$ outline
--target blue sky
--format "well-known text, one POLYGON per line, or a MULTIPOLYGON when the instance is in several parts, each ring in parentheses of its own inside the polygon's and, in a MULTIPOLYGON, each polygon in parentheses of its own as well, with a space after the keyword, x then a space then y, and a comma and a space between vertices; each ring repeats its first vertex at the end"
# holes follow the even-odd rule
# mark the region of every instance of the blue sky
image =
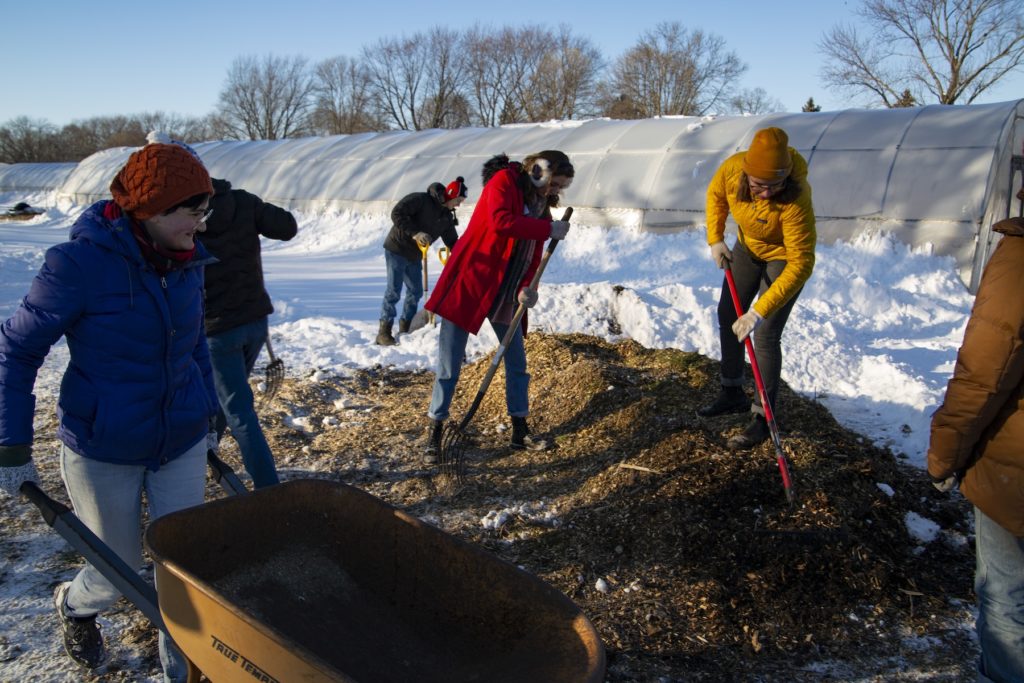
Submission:
MULTIPOLYGON (((589 37, 610 61, 634 44, 642 32, 668 20, 721 36, 749 67, 739 87, 760 88, 794 112, 811 96, 827 110, 860 105, 826 90, 819 78, 822 60, 817 46, 826 31, 837 23, 855 23, 857 2, 792 0, 782 4, 728 0, 701 2, 654 0, 564 0, 560 2, 427 2, 416 0, 346 3, 325 0, 251 1, 241 3, 180 0, 174 4, 97 0, 45 0, 37 4, 30 2, 6 3, 0 12, 6 31, 0 46, 4 96, 0 100, 0 123, 22 115, 60 125, 95 116, 160 111, 201 117, 213 110, 232 61, 242 55, 306 56, 312 62, 339 55, 356 56, 362 47, 388 36, 409 35, 442 23, 458 30, 479 23, 493 26, 535 24, 554 27, 567 23, 577 35, 589 37)), ((1017 73, 981 101, 1002 101, 1024 97, 1024 73, 1017 73)))

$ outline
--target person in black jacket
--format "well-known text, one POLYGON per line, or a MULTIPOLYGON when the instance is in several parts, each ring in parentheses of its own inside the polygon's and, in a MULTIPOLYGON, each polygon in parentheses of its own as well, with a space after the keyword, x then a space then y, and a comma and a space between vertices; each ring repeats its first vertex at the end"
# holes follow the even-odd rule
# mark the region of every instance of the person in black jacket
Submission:
POLYGON ((213 178, 214 193, 210 206, 213 211, 200 238, 204 246, 219 262, 205 267, 205 324, 220 409, 215 423, 218 440, 228 427, 238 444, 244 465, 257 489, 279 482, 273 457, 258 420, 248 379, 268 335, 268 315, 274 311, 264 285, 260 237, 287 241, 297 234, 297 221, 291 213, 243 190, 233 189, 227 180, 213 178))
POLYGON ((396 307, 404 283, 406 292, 399 324, 399 334, 407 332, 423 295, 421 247, 427 247, 440 237, 450 250, 457 240, 455 210, 466 197, 467 190, 463 177, 459 176, 446 187, 440 183, 432 183, 426 192, 411 193, 398 202, 391 213, 393 225, 384 242, 387 282, 380 317, 379 330, 375 342, 379 345, 393 345, 397 342, 391 333, 397 311, 396 307))

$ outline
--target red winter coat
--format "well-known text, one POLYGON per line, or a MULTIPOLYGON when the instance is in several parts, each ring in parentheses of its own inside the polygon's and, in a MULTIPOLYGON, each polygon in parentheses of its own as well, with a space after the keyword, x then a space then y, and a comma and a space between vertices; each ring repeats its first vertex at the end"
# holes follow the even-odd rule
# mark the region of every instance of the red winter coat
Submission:
MULTIPOLYGON (((524 274, 520 289, 531 282, 542 257, 543 243, 551 234, 551 218, 533 218, 525 214, 525 198, 517 183, 518 165, 498 171, 484 187, 465 232, 458 240, 427 303, 425 308, 473 334, 477 334, 491 308, 505 274, 516 238, 536 240, 533 257, 524 274)), ((524 335, 526 331, 526 315, 522 321, 524 335)))

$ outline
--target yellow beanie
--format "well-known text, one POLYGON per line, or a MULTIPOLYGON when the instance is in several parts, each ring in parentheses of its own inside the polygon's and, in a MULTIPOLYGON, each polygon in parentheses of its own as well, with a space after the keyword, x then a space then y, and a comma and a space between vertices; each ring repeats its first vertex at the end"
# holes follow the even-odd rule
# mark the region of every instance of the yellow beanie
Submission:
POLYGON ((792 169, 792 160, 788 147, 788 135, 781 128, 771 127, 757 131, 743 161, 743 170, 748 176, 764 180, 779 180, 788 176, 792 169))

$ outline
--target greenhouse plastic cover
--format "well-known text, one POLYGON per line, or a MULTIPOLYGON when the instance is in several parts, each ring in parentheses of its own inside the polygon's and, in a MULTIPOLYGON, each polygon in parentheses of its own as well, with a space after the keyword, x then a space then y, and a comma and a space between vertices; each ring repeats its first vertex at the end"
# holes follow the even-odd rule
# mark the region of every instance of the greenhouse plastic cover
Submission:
MULTIPOLYGON (((515 160, 544 149, 560 149, 570 156, 577 172, 562 202, 576 207, 576 220, 582 224, 608 226, 635 224, 652 231, 703 227, 706 187, 719 164, 730 155, 747 148, 756 130, 775 125, 787 131, 792 145, 807 159, 819 240, 849 239, 867 229, 887 230, 909 245, 931 244, 937 253, 955 256, 964 280, 973 287, 992 245, 991 225, 1008 214, 1012 195, 1020 185, 1020 174, 1012 171, 1011 157, 1024 153, 1024 100, 978 105, 937 105, 900 109, 789 113, 742 117, 670 117, 636 120, 589 120, 413 132, 403 131, 269 141, 216 141, 193 145, 212 174, 278 205, 308 211, 355 210, 387 212, 402 196, 463 175, 468 186, 467 211, 480 193, 480 167, 489 157, 503 152, 515 160)), ((59 196, 86 203, 109 196, 108 184, 133 149, 117 148, 98 153, 79 163, 56 189, 59 196)))

